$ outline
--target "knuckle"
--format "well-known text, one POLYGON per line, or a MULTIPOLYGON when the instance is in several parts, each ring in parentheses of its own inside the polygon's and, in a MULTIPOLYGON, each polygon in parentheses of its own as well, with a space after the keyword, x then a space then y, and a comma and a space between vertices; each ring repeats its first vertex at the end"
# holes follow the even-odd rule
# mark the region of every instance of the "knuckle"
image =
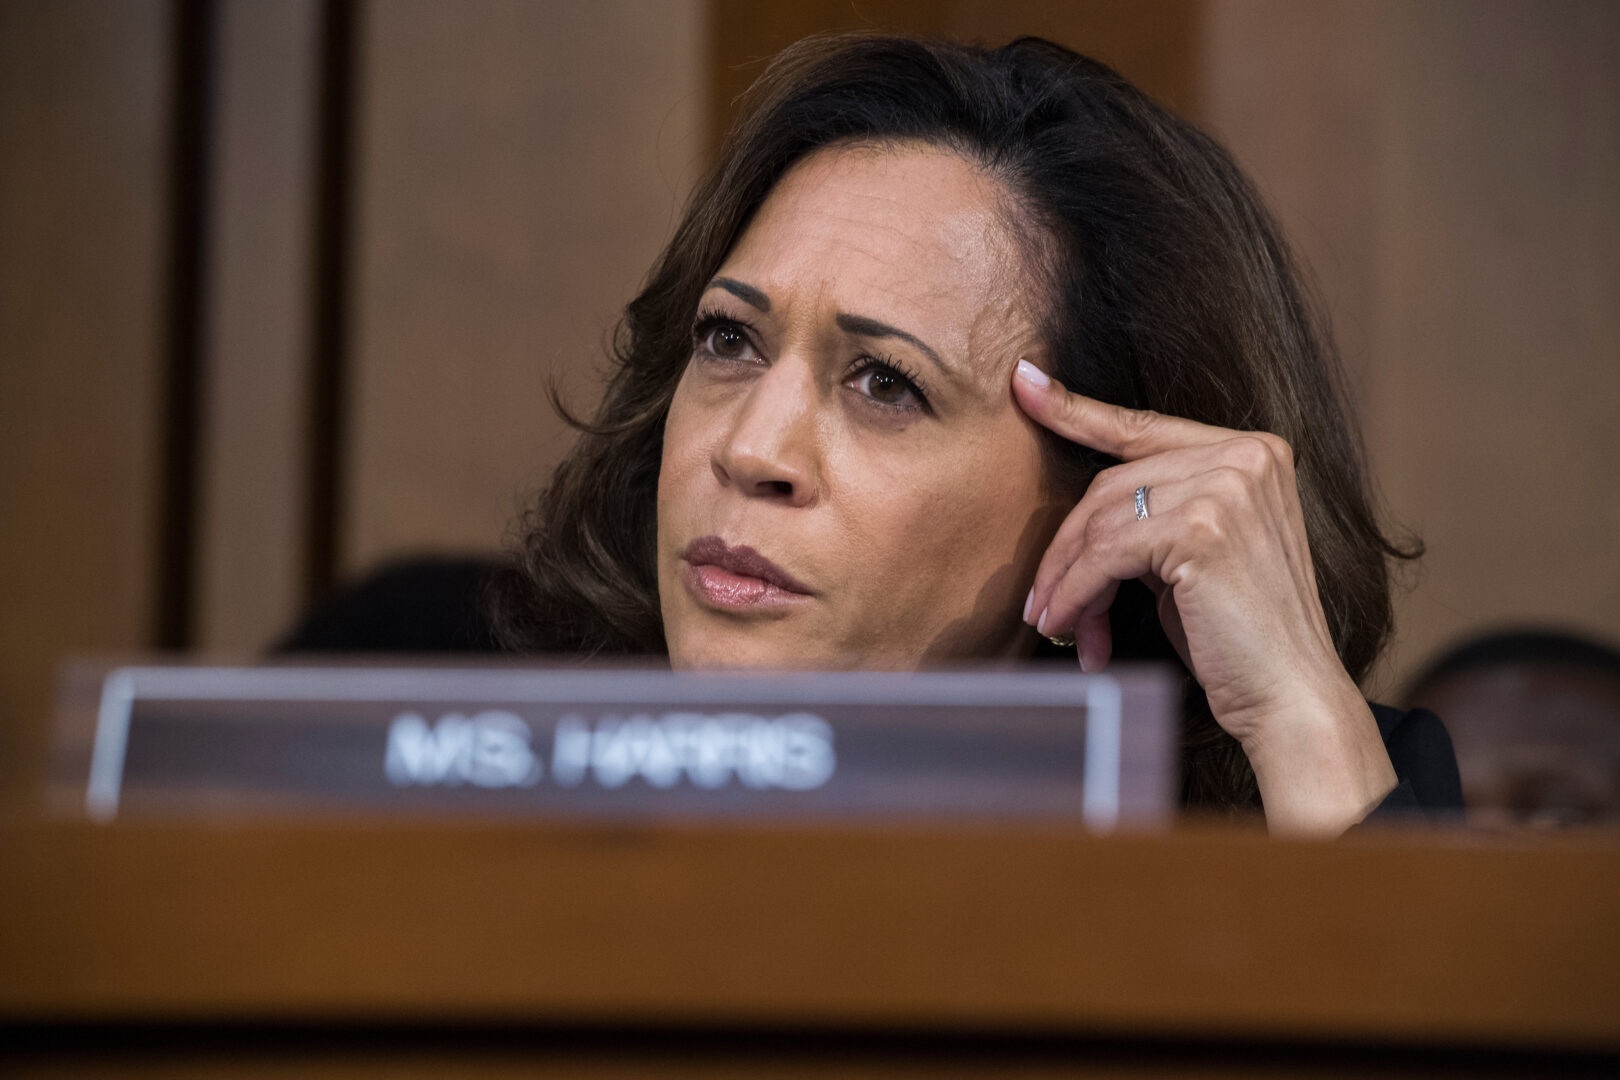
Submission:
POLYGON ((1073 563, 1084 543, 1084 521, 1077 511, 1071 511, 1050 542, 1042 559, 1040 577, 1044 581, 1054 581, 1073 563))
POLYGON ((1243 468, 1231 465, 1222 465, 1213 469, 1206 484, 1207 489, 1212 493, 1241 502, 1248 502, 1251 498, 1255 481, 1254 474, 1243 468))
POLYGON ((1087 489, 1089 494, 1094 493, 1105 498, 1109 492, 1117 491, 1121 485, 1121 476, 1125 469, 1125 465, 1115 465, 1103 469, 1096 473, 1087 489))
POLYGON ((1264 434, 1246 434, 1230 440, 1227 447, 1227 458, 1235 467, 1253 475, 1261 475, 1276 465, 1277 460, 1272 449, 1268 445, 1264 434))
POLYGON ((1160 424, 1160 415, 1150 410, 1122 409, 1119 414, 1119 421, 1124 443, 1128 446, 1142 442, 1150 438, 1160 424))
POLYGON ((1264 433, 1263 440, 1277 464, 1291 470, 1295 461, 1295 452, 1291 444, 1287 439, 1272 433, 1264 433))
POLYGON ((1187 532, 1202 545, 1214 544, 1223 541, 1229 532, 1224 505, 1220 499, 1208 496, 1200 496, 1187 501, 1183 508, 1183 520, 1187 532))
POLYGON ((1066 393, 1061 396, 1058 405, 1058 412, 1066 422, 1082 426, 1086 425, 1090 403, 1078 395, 1070 393, 1066 393))
POLYGON ((1087 520, 1082 531, 1082 542, 1085 550, 1095 553, 1106 552, 1113 541, 1113 531, 1107 526, 1102 514, 1093 514, 1087 520))

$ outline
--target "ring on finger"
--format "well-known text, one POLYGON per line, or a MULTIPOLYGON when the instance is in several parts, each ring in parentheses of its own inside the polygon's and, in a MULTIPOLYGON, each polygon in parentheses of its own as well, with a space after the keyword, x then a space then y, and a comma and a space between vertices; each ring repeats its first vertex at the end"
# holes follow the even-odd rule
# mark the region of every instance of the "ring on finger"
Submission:
POLYGON ((1148 519, 1149 513, 1147 499, 1149 489, 1148 485, 1143 485, 1134 490, 1134 507, 1136 520, 1141 521, 1148 519))

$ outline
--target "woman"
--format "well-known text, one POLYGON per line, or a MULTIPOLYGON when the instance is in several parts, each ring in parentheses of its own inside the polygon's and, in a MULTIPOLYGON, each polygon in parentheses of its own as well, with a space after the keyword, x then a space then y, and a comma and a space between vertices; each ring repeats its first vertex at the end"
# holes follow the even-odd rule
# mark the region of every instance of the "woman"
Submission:
POLYGON ((1336 390, 1334 357, 1297 284, 1282 240, 1253 191, 1221 149, 1102 66, 1048 42, 1028 38, 995 50, 891 38, 812 38, 784 52, 750 92, 742 118, 621 326, 612 378, 599 412, 536 506, 500 612, 510 643, 523 649, 667 654, 674 668, 744 665, 902 668, 1048 653, 1071 642, 1083 669, 1098 671, 1114 656, 1176 659, 1189 674, 1185 800, 1192 806, 1262 807, 1273 831, 1337 833, 1388 802, 1452 802, 1450 790, 1416 792, 1395 767, 1382 735, 1417 732, 1426 749, 1408 772, 1455 776, 1443 731, 1431 716, 1375 716, 1356 687, 1390 631, 1387 559, 1409 555, 1383 537, 1369 507, 1354 438, 1336 390))

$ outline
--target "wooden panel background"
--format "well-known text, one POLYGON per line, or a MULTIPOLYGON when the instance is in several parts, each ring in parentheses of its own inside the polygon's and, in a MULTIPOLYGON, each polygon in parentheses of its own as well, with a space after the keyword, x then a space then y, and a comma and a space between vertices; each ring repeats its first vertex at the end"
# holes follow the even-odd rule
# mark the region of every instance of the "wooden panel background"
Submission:
POLYGON ((160 0, 31 2, 0 0, 0 801, 40 773, 53 665, 62 654, 75 650, 133 648, 149 644, 155 634, 159 477, 164 376, 169 118, 171 83, 171 5, 160 0))
POLYGON ((304 540, 309 501, 304 488, 310 432, 309 354, 312 338, 319 64, 322 28, 317 0, 222 0, 219 10, 215 129, 211 168, 213 210, 204 319, 206 357, 200 439, 195 645, 208 651, 253 654, 291 623, 306 601, 304 540))
POLYGON ((714 143, 735 116, 735 102, 778 50, 808 34, 832 31, 890 31, 964 39, 995 46, 1020 35, 1045 36, 1111 64, 1157 98, 1191 117, 1198 114, 1197 58, 1199 6, 1196 0, 1136 0, 1130 3, 1054 3, 1049 0, 1006 0, 994 4, 976 0, 876 0, 852 4, 851 0, 803 0, 797 3, 762 5, 744 0, 712 0, 713 61, 710 69, 716 113, 709 132, 714 143))
POLYGON ((1418 532, 1430 549, 1400 600, 1398 637, 1380 683, 1391 688, 1437 649, 1463 635, 1510 623, 1561 624, 1620 641, 1620 358, 1620 6, 1577 1, 1422 4, 1219 0, 1206 6, 1202 53, 1208 121, 1260 180, 1330 303, 1366 429, 1371 462, 1394 520, 1418 532))
POLYGON ((545 399, 548 379, 558 375, 574 401, 590 408, 607 333, 666 238, 702 157, 707 98, 701 76, 705 46, 699 0, 650 4, 629 0, 581 4, 535 4, 512 0, 449 4, 428 0, 367 5, 360 28, 361 82, 348 431, 340 528, 340 569, 356 572, 389 555, 424 548, 486 550, 498 545, 526 490, 541 485, 572 439, 545 399))

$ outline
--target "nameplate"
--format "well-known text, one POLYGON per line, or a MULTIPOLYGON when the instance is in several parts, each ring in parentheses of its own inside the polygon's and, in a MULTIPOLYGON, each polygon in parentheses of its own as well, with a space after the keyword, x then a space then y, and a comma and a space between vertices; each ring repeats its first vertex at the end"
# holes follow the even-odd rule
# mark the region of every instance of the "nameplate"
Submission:
POLYGON ((1093 676, 1038 668, 936 673, 679 674, 656 670, 270 667, 123 667, 108 673, 101 686, 86 803, 91 816, 369 812, 518 814, 567 818, 916 819, 1040 818, 1079 821, 1097 830, 1168 821, 1176 805, 1177 692, 1167 671, 1128 668, 1093 676))

